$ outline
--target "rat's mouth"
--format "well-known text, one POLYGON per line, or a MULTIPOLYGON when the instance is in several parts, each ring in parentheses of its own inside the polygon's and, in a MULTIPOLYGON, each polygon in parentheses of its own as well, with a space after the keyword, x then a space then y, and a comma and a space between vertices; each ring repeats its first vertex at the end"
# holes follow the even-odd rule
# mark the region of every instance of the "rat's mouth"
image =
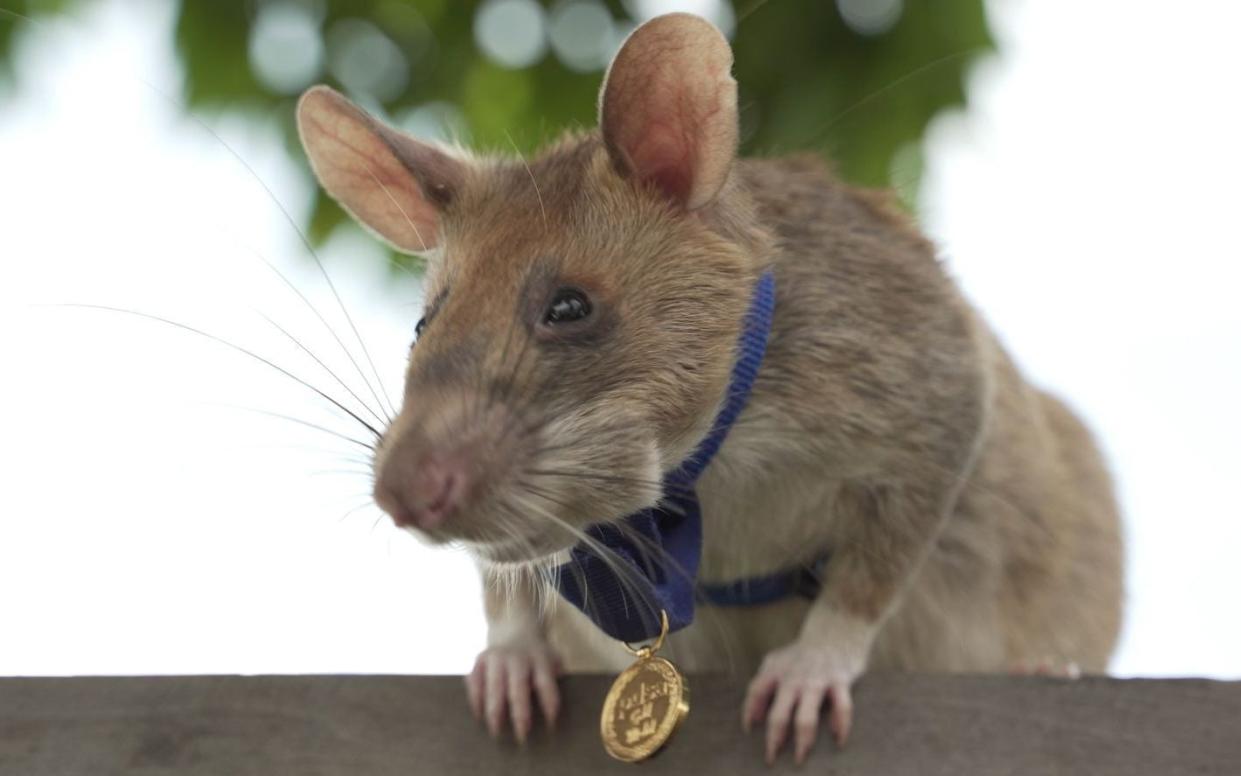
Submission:
POLYGON ((497 539, 481 541, 476 540, 467 542, 469 550, 482 559, 490 563, 510 565, 548 565, 567 558, 569 550, 574 546, 576 540, 562 532, 543 532, 528 536, 508 536, 497 539))

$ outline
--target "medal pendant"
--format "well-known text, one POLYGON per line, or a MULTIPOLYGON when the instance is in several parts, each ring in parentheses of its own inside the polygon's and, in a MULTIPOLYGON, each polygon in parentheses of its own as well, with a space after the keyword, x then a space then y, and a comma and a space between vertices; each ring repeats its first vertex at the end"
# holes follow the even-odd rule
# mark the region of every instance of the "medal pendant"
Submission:
POLYGON ((601 717, 600 730, 604 747, 611 756, 624 762, 636 762, 649 758, 664 745, 687 715, 689 710, 689 693, 686 680, 671 662, 654 654, 662 645, 667 629, 666 612, 663 616, 663 632, 654 645, 633 650, 638 660, 618 676, 606 696, 601 717))

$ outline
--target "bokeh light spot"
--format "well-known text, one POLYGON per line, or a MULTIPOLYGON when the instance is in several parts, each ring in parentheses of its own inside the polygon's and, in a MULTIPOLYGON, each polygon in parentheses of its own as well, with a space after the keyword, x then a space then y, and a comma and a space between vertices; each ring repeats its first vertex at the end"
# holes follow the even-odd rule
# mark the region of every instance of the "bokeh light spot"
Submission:
POLYGON ((898 22, 903 10, 903 0, 836 0, 837 7, 844 22, 856 33, 868 36, 877 36, 887 32, 898 22))
POLYGON ((683 12, 695 14, 709 20, 719 28, 727 37, 731 37, 736 25, 735 11, 730 0, 623 0, 623 4, 635 20, 642 22, 659 15, 674 12, 683 12))
POLYGON ((374 19, 389 37, 398 45, 411 67, 411 82, 419 75, 425 76, 432 68, 437 54, 437 43, 436 36, 423 14, 413 6, 399 0, 389 0, 375 7, 374 19))
POLYGON ((397 117, 397 124, 412 135, 421 139, 444 142, 454 142, 461 139, 467 125, 466 119, 460 108, 450 103, 442 101, 431 101, 403 113, 397 117))
POLYGON ((249 57, 252 71, 263 86, 276 93, 291 94, 299 92, 317 79, 323 68, 324 48, 320 30, 321 16, 306 4, 290 2, 271 2, 260 7, 251 30, 249 42, 249 57))
POLYGON ((545 11, 533 0, 488 0, 477 12, 474 19, 474 33, 478 46, 488 58, 502 66, 510 68, 521 68, 531 66, 543 57, 547 48, 545 11))
POLYGON ((584 72, 602 69, 610 55, 613 38, 613 19, 607 8, 597 0, 572 0, 557 6, 553 11, 549 27, 551 46, 562 63, 571 69, 584 72))
POLYGON ((367 21, 351 18, 338 21, 332 25, 328 35, 328 66, 331 74, 351 91, 367 95, 381 102, 391 101, 404 93, 408 80, 408 62, 400 48, 375 25, 367 21))

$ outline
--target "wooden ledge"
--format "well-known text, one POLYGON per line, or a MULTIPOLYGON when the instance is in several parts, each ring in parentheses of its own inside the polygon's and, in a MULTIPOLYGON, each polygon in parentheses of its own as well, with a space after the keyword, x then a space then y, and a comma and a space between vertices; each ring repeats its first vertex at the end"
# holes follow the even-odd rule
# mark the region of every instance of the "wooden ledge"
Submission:
POLYGON ((579 676, 564 680, 565 707, 558 731, 537 730, 527 747, 493 742, 470 717, 459 677, 371 676, 307 676, 0 679, 0 775, 9 776, 100 774, 263 776, 462 774, 523 775, 640 774, 920 774, 1241 774, 1241 682, 1178 680, 1053 679, 969 676, 872 675, 860 682, 855 694, 857 716, 850 746, 841 753, 824 736, 806 766, 797 770, 787 755, 771 770, 762 763, 762 732, 743 736, 738 725, 743 681, 722 677, 692 677, 693 709, 665 752, 636 767, 611 760, 598 743, 598 713, 609 677, 579 676))

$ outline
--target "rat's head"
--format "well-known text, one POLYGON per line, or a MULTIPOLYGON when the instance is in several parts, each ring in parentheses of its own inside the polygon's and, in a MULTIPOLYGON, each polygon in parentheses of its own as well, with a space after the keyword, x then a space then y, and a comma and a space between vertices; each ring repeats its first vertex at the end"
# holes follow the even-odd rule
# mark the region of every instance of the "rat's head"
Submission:
POLYGON ((331 90, 319 86, 303 96, 297 113, 303 141, 323 187, 358 219, 400 250, 427 254, 426 309, 410 353, 402 408, 381 439, 374 461, 375 501, 396 520, 437 541, 460 540, 491 561, 522 562, 543 559, 575 544, 581 526, 621 517, 658 501, 663 473, 679 464, 707 432, 724 395, 742 322, 766 242, 743 195, 729 181, 737 143, 736 93, 728 44, 716 29, 697 17, 677 13, 647 22, 629 37, 609 69, 600 98, 600 131, 569 138, 531 160, 476 158, 429 145, 383 125, 331 90))

